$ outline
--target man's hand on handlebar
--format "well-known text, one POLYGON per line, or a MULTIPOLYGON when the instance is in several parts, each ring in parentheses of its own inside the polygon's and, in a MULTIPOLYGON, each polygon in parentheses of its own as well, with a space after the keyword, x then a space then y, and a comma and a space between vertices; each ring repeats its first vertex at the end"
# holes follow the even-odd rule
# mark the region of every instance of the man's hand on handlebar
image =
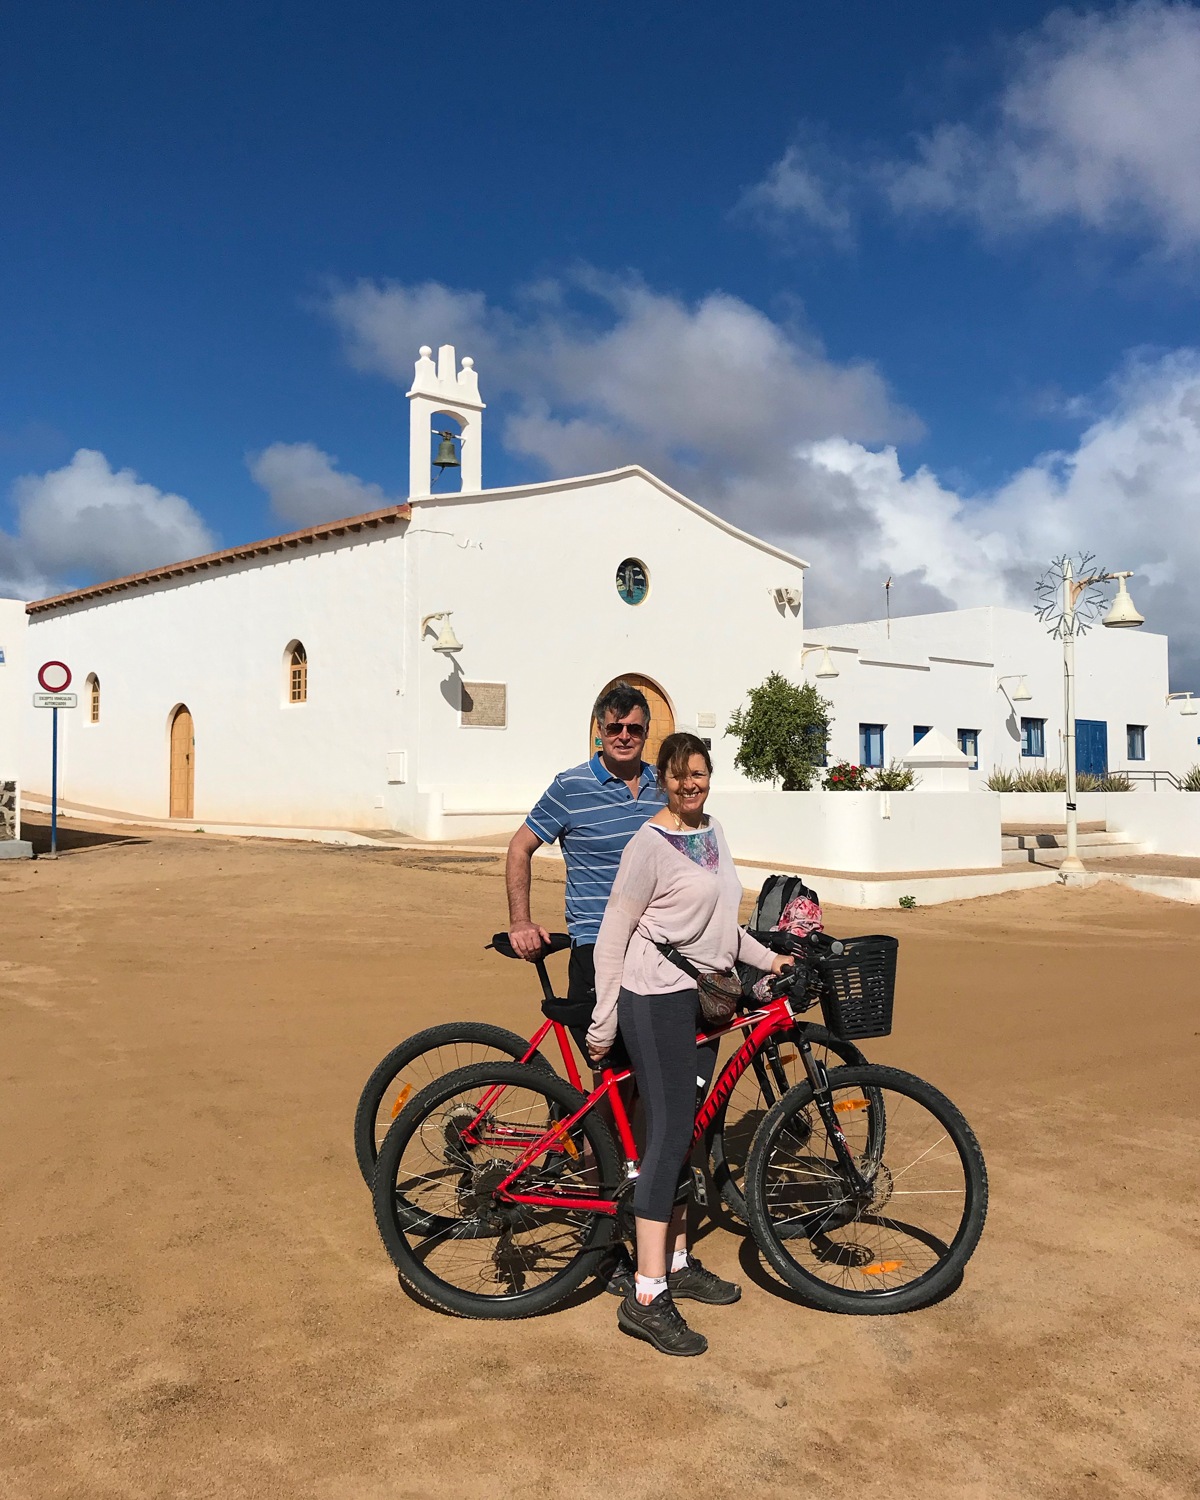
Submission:
POLYGON ((550 942, 550 935, 546 929, 529 919, 512 923, 509 930, 509 936, 513 949, 519 957, 528 961, 534 961, 550 942))

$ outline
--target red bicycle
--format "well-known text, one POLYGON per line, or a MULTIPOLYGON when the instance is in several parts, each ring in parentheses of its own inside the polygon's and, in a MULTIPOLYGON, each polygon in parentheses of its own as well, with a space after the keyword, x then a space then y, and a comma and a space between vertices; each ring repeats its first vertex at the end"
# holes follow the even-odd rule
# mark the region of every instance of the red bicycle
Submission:
MULTIPOLYGON (((693 1145, 709 1132, 740 1080, 771 1039, 794 1038, 805 1080, 782 1094, 760 1120, 746 1166, 744 1185, 749 1226, 764 1257, 787 1284, 820 1309, 854 1313, 898 1313, 934 1300, 952 1287, 980 1239, 987 1208, 987 1171, 975 1137, 957 1108, 931 1085, 898 1069, 868 1064, 825 1069, 797 1017, 819 1002, 834 1036, 881 1035, 890 1030, 896 940, 866 937, 841 943, 814 933, 804 941, 810 955, 771 983, 774 999, 727 1025, 696 1038, 748 1032, 697 1111, 693 1145)), ((588 1096, 548 1070, 514 1062, 486 1062, 462 1068, 432 1082, 404 1106, 383 1142, 374 1173, 374 1211, 383 1240, 405 1286, 444 1312, 484 1318, 516 1318, 548 1310, 584 1283, 610 1245, 632 1234, 632 1192, 638 1169, 635 1142, 618 1086, 630 1073, 607 1070, 588 1096), (607 1099, 620 1145, 595 1105, 607 1099)))
MULTIPOLYGON (((570 948, 570 937, 557 932, 533 963, 541 986, 543 1022, 529 1039, 492 1023, 468 1021, 446 1023, 420 1031, 391 1050, 373 1070, 360 1095, 354 1119, 355 1153, 365 1182, 372 1185, 379 1150, 394 1120, 422 1089, 455 1069, 486 1061, 512 1061, 526 1064, 554 1077, 555 1069, 541 1048, 554 1044, 567 1080, 576 1091, 584 1088, 567 1027, 588 1025, 590 1010, 556 996, 545 966, 547 957, 570 948)), ((742 1222, 747 1218, 742 1184, 751 1142, 759 1123, 775 1102, 804 1077, 798 1044, 802 1033, 817 1058, 828 1066, 865 1064, 866 1058, 856 1045, 822 1025, 797 1021, 790 1029, 767 1036, 718 1108, 705 1137, 711 1180, 726 1207, 742 1222)), ((503 956, 517 959, 507 933, 496 933, 488 947, 503 956)), ((786 934, 762 930, 756 934, 769 947, 773 941, 787 949, 786 934)))

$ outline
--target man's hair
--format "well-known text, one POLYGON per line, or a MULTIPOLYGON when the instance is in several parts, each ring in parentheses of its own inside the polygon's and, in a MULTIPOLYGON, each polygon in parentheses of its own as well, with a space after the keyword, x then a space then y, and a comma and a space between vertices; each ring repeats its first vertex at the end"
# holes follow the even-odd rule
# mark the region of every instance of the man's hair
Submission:
POLYGON ((676 732, 665 738, 660 748, 656 765, 658 787, 665 789, 665 782, 668 772, 678 780, 683 778, 694 755, 701 755, 710 774, 713 768, 709 750, 702 739, 688 732, 676 732))
POLYGON ((603 726, 607 714, 611 712, 621 718, 635 708, 642 709, 648 725, 651 719, 650 707, 645 695, 638 689, 621 680, 613 685, 596 700, 593 712, 598 725, 603 726))

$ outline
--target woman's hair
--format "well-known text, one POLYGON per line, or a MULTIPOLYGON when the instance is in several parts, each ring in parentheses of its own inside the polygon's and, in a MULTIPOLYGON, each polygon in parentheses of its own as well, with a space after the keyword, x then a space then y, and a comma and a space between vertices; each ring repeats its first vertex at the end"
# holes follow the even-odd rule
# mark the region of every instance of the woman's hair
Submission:
POLYGON ((660 788, 664 788, 667 772, 680 780, 687 771, 689 762, 693 755, 701 755, 710 774, 712 770, 712 763, 708 748, 702 739, 688 732, 677 732, 666 737, 661 744, 656 764, 657 780, 660 788))

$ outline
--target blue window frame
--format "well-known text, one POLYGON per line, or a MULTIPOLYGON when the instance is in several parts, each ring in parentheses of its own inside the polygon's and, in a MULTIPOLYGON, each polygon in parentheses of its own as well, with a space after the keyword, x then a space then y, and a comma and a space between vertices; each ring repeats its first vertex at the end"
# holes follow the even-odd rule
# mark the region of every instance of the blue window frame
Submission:
POLYGON ((920 742, 930 731, 933 726, 925 725, 913 725, 913 742, 914 746, 920 742))
POLYGON ((1021 718, 1021 756, 1026 757, 1045 757, 1045 718, 1021 718))
POLYGON ((978 729, 961 728, 957 729, 957 740, 960 751, 970 759, 970 769, 978 769, 979 759, 978 739, 979 733, 978 729))
POLYGON ((1127 759, 1132 760, 1144 761, 1146 757, 1146 725, 1127 725, 1127 759))
POLYGON ((881 724, 860 723, 859 728, 860 748, 859 765, 871 768, 882 768, 884 764, 884 738, 885 726, 881 724))

